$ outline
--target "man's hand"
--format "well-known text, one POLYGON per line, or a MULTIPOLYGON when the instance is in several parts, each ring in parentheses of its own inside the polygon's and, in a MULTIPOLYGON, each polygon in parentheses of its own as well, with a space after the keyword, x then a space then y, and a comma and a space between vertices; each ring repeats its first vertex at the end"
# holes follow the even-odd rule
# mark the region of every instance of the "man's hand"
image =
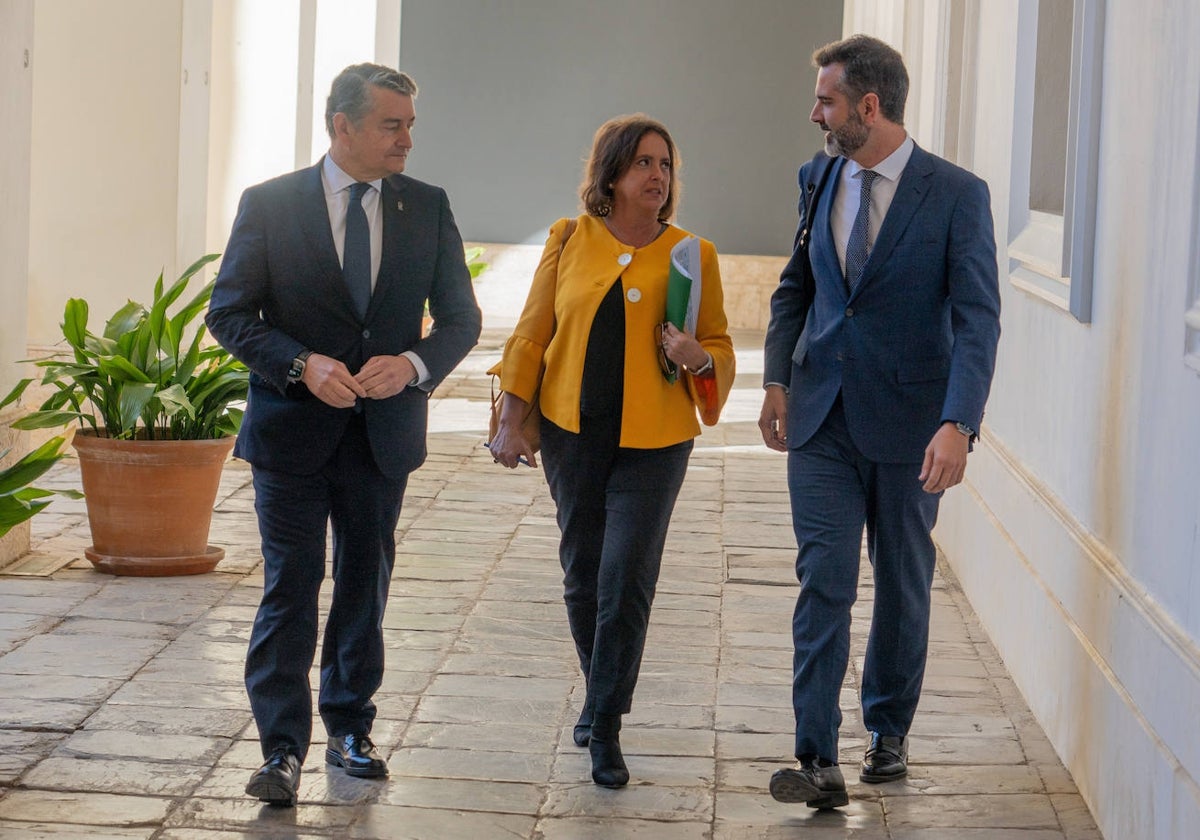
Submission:
POLYGON ((365 389, 350 373, 341 360, 314 353, 308 357, 301 380, 318 399, 334 408, 348 408, 353 406, 357 398, 367 397, 365 389))
POLYGON ((415 368, 407 356, 400 355, 383 355, 371 357, 354 377, 363 389, 366 397, 373 399, 383 399, 396 395, 406 388, 418 376, 415 368))
POLYGON ((944 422, 935 434, 926 449, 919 480, 923 483, 922 488, 929 493, 937 493, 959 484, 964 476, 969 446, 969 438, 957 430, 954 422, 944 422))
POLYGON ((768 385, 765 389, 763 405, 758 423, 764 442, 768 448, 782 452, 787 452, 786 428, 787 422, 787 396, 783 387, 779 385, 768 385))

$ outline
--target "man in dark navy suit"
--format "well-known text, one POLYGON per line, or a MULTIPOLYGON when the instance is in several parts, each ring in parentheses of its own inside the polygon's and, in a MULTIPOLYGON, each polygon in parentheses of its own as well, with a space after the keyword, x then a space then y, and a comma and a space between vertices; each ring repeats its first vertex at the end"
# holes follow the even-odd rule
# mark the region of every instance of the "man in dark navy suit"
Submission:
POLYGON ((829 809, 849 802, 838 761, 839 695, 849 659, 851 606, 855 602, 864 525, 874 576, 874 605, 862 677, 862 713, 869 740, 858 777, 869 784, 903 778, 907 773, 908 733, 918 703, 925 667, 935 551, 931 536, 942 491, 961 482, 971 444, 978 433, 993 373, 999 328, 998 270, 988 189, 981 179, 917 147, 902 126, 909 79, 900 54, 882 42, 859 34, 816 50, 816 103, 809 117, 826 131, 826 151, 800 170, 801 226, 797 246, 774 294, 765 346, 765 397, 759 424, 766 446, 786 453, 800 588, 793 619, 796 766, 775 772, 769 788, 775 799, 829 809))
POLYGON ((333 82, 325 113, 331 148, 318 164, 247 189, 242 198, 205 320, 214 336, 251 369, 250 396, 235 454, 251 463, 264 560, 264 591, 250 640, 245 675, 265 762, 248 783, 247 794, 268 802, 293 806, 312 731, 311 670, 318 634, 318 594, 325 572, 326 528, 332 525, 334 586, 320 661, 319 710, 329 737, 325 760, 359 777, 387 776, 387 767, 370 738, 384 666, 382 623, 395 554, 394 536, 408 476, 425 458, 429 392, 463 359, 478 339, 482 325, 460 239, 444 190, 402 175, 411 148, 417 87, 408 75, 372 63, 347 67, 333 82), (422 320, 427 300, 434 328, 423 337, 422 320))

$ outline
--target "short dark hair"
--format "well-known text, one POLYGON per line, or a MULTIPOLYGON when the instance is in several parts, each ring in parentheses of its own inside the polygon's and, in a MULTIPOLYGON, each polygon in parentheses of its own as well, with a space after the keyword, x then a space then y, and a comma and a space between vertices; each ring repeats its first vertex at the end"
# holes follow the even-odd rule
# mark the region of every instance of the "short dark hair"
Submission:
POLYGON ((909 83, 909 79, 901 54, 883 41, 866 35, 856 34, 845 39, 827 44, 814 52, 812 57, 813 65, 820 68, 839 63, 844 70, 837 86, 855 104, 871 91, 877 94, 882 115, 892 122, 902 126, 909 83))
POLYGON ((595 216, 606 216, 611 211, 613 195, 612 185, 633 165, 639 143, 645 134, 652 132, 659 134, 666 143, 671 164, 671 175, 667 197, 658 217, 664 222, 674 215, 681 188, 678 172, 681 163, 677 147, 664 125, 644 114, 639 113, 614 118, 604 123, 595 134, 591 153, 585 166, 584 179, 580 187, 580 196, 586 213, 595 216))
POLYGON ((372 107, 371 86, 388 89, 415 99, 418 92, 417 85, 411 77, 404 73, 385 66, 371 63, 363 63, 346 67, 333 81, 326 105, 325 119, 327 131, 332 140, 334 136, 333 116, 337 113, 344 113, 356 126, 372 107))

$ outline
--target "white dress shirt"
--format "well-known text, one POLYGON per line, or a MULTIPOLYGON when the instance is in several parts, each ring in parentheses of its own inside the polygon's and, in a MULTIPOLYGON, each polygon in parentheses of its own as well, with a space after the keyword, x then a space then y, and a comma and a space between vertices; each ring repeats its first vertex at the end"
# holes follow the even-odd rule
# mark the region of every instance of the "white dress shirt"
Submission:
MULTIPOLYGON (((322 170, 322 179, 332 235, 340 264, 344 264, 344 246, 347 213, 350 199, 350 188, 357 181, 341 169, 328 153, 324 158, 322 170)), ((363 195, 361 203, 368 222, 371 253, 371 289, 373 294, 381 264, 383 227, 381 194, 382 178, 369 182, 370 187, 363 195)), ((400 354, 411 361, 417 373, 417 379, 409 385, 419 386, 429 379, 428 369, 415 351, 407 350, 400 354)))
MULTIPOLYGON (((906 135, 905 139, 893 153, 871 169, 878 174, 871 187, 871 205, 869 213, 867 242, 869 254, 897 190, 899 180, 911 156, 914 145, 912 138, 906 135)), ((848 158, 841 171, 840 179, 831 210, 831 227, 840 265, 844 275, 848 241, 860 203, 863 166, 848 158)))

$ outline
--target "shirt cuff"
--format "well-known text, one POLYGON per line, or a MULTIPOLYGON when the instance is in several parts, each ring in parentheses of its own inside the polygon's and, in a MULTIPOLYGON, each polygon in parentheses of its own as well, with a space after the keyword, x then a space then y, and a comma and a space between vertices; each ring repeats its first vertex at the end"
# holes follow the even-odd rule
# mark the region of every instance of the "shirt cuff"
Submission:
POLYGON ((422 360, 414 351, 408 350, 399 354, 409 359, 416 371, 417 377, 414 382, 409 383, 409 387, 421 387, 429 381, 430 377, 428 369, 422 360))

